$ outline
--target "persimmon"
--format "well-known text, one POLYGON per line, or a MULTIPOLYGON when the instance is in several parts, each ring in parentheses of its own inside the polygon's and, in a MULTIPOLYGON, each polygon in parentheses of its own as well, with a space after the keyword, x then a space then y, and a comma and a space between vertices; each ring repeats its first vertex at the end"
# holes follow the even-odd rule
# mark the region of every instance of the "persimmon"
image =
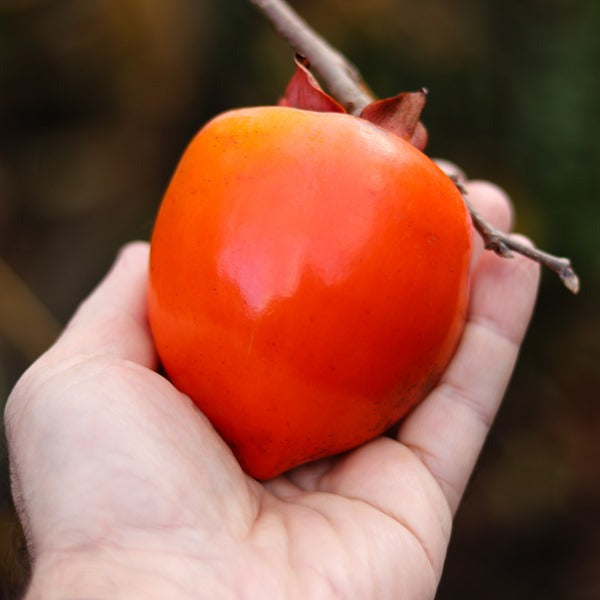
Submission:
POLYGON ((361 118, 337 112, 315 112, 282 106, 239 109, 219 115, 200 130, 183 155, 162 202, 151 239, 149 316, 156 347, 169 379, 201 409, 233 451, 247 473, 259 479, 270 478, 304 462, 345 451, 381 434, 394 424, 428 393, 448 364, 461 334, 466 314, 471 243, 471 223, 462 198, 454 183, 425 155, 402 138, 361 118))

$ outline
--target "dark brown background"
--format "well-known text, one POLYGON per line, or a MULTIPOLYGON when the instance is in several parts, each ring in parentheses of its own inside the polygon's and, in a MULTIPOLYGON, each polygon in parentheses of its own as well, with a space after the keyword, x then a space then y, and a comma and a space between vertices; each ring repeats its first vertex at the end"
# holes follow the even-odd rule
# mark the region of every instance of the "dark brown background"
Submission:
MULTIPOLYGON (((379 96, 426 85, 431 92, 424 118, 431 132, 430 153, 462 164, 470 176, 494 179, 510 191, 517 209, 517 227, 551 252, 572 256, 584 283, 581 296, 574 298, 545 272, 537 311, 515 376, 457 520, 438 599, 591 599, 600 597, 600 402, 600 301, 599 208, 600 4, 595 0, 357 0, 312 0, 294 3, 304 16, 355 62, 379 96)), ((4 401, 19 374, 45 348, 79 302, 107 268, 120 245, 131 238, 148 238, 161 194, 185 144, 208 117, 234 106, 273 103, 292 72, 291 53, 245 0, 0 0, 0 398, 4 401)), ((15 596, 20 575, 5 455, 0 488, 0 576, 7 599, 15 596)))

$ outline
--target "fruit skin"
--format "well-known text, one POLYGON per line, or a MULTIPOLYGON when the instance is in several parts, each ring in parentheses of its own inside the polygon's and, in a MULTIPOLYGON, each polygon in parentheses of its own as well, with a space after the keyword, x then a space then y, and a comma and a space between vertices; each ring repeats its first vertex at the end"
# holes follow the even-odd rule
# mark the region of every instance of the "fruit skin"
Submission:
POLYGON ((198 405, 233 450, 247 474, 265 480, 306 461, 344 451, 379 435, 405 415, 431 389, 450 360, 465 323, 472 228, 462 199, 452 182, 427 157, 400 138, 354 116, 277 107, 259 107, 231 111, 214 118, 196 135, 181 159, 160 208, 151 240, 149 318, 158 354, 171 381, 198 405))

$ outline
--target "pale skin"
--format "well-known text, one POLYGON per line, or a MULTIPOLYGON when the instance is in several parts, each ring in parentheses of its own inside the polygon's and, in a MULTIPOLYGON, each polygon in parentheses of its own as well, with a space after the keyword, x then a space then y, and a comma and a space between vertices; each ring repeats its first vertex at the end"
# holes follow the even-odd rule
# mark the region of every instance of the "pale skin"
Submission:
MULTIPOLYGON (((438 386, 401 424, 397 438, 382 437, 340 457, 307 465, 262 484, 244 474, 230 451, 198 409, 155 370, 157 363, 146 316, 147 243, 128 244, 105 279, 80 307, 56 344, 25 373, 11 394, 5 413, 15 502, 23 523, 33 564, 33 575, 26 599, 74 598, 365 599, 432 599, 436 593, 450 536, 452 521, 511 374, 534 306, 539 274, 538 265, 518 255, 508 261, 484 251, 476 238, 471 298, 467 327, 456 353, 438 386)), ((486 182, 468 182, 469 198, 479 213, 505 231, 512 225, 510 203, 502 191, 486 182)))

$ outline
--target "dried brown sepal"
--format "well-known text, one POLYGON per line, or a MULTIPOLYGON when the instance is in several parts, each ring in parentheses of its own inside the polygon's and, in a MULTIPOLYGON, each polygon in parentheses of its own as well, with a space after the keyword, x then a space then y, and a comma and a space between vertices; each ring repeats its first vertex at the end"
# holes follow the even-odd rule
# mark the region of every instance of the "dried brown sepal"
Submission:
POLYGON ((283 96, 278 103, 280 106, 284 106, 319 112, 337 112, 346 113, 345 109, 322 89, 315 77, 310 71, 308 61, 297 53, 295 56, 296 70, 288 84, 283 96))
POLYGON ((365 107, 359 116, 389 131, 409 142, 420 150, 424 150, 427 142, 427 132, 424 126, 419 120, 426 101, 427 89, 423 88, 416 92, 404 92, 390 98, 373 101, 365 107))

